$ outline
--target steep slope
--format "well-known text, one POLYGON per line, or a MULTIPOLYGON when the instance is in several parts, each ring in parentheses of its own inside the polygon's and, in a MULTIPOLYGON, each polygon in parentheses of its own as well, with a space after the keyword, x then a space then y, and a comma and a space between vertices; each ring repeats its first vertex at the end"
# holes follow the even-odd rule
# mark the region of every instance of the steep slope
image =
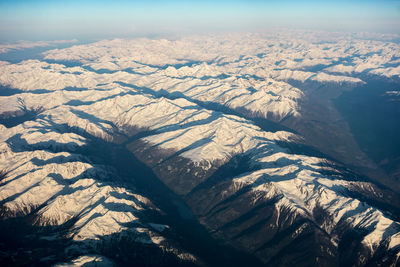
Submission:
POLYGON ((44 119, 33 122, 26 122, 9 130, 1 128, 1 168, 4 172, 1 182, 0 192, 2 236, 2 241, 12 245, 5 250, 12 251, 14 245, 27 249, 8 258, 6 253, 2 255, 2 261, 7 264, 47 264, 87 253, 102 253, 106 255, 118 252, 118 249, 113 248, 113 244, 123 242, 142 251, 142 255, 131 255, 130 259, 138 262, 160 264, 174 264, 196 261, 196 258, 171 242, 164 235, 170 231, 168 226, 151 222, 151 213, 160 213, 159 209, 148 199, 136 193, 134 187, 127 187, 112 167, 105 165, 93 164, 89 158, 78 152, 87 145, 88 139, 72 132, 63 132, 46 124, 44 119), (28 259, 25 254, 30 250, 36 251, 28 259), (23 230, 14 228, 15 224, 19 225, 23 230))

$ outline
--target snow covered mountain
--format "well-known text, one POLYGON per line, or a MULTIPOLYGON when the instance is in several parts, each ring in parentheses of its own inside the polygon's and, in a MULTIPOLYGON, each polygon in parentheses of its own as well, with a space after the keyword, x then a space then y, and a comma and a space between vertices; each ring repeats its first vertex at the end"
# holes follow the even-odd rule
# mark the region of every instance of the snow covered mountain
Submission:
MULTIPOLYGON (((368 83, 369 79, 389 79, 398 85, 400 50, 398 44, 386 41, 373 41, 354 36, 339 35, 334 41, 320 33, 291 34, 287 36, 245 35, 187 37, 173 41, 161 39, 109 40, 47 51, 42 58, 14 63, 2 61, 0 65, 0 84, 4 87, 0 99, 0 202, 4 237, 0 246, 2 261, 15 264, 37 264, 82 265, 89 262, 120 265, 134 263, 152 265, 261 265, 286 266, 290 264, 334 266, 397 265, 400 259, 400 195, 397 186, 389 187, 397 176, 363 176, 356 172, 374 169, 377 165, 361 148, 331 101, 344 92, 368 83), (22 230, 12 231, 14 224, 22 230)), ((394 88, 384 94, 393 99, 397 97, 399 91, 394 88)))

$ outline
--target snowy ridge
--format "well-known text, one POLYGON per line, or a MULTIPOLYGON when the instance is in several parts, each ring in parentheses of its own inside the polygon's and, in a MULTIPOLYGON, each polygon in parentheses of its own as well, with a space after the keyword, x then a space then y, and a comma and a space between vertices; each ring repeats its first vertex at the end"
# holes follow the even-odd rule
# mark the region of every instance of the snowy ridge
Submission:
POLYGON ((177 95, 182 94, 194 100, 217 103, 249 114, 279 121, 288 116, 301 116, 298 104, 303 95, 300 90, 282 82, 277 85, 277 80, 294 80, 304 82, 308 80, 322 83, 326 82, 347 83, 355 85, 364 83, 358 78, 328 74, 332 72, 337 73, 369 72, 373 74, 391 77, 397 75, 399 53, 397 44, 373 41, 339 39, 336 43, 315 44, 302 39, 288 39, 284 36, 279 40, 257 35, 249 35, 247 41, 239 36, 192 37, 174 41, 141 39, 133 40, 107 40, 92 44, 76 46, 65 49, 47 51, 46 59, 66 61, 77 61, 80 66, 69 67, 59 64, 50 64, 33 60, 17 64, 7 64, 2 66, 1 84, 24 90, 59 90, 70 87, 83 88, 99 88, 119 82, 131 86, 147 89, 159 94, 169 93, 177 95), (315 66, 322 70, 312 71, 315 66), (191 51, 188 55, 188 46, 191 51))
MULTIPOLYGON (((105 155, 91 155, 92 151, 125 157, 120 151, 127 152, 149 168, 175 194, 185 200, 199 220, 218 238, 257 257, 264 263, 275 265, 274 258, 300 243, 310 245, 310 253, 323 259, 340 258, 348 233, 353 234, 359 257, 357 264, 364 265, 373 260, 383 260, 382 253, 398 255, 400 245, 400 225, 397 218, 376 204, 379 187, 342 172, 326 159, 298 154, 285 147, 301 141, 302 137, 279 128, 270 131, 265 119, 257 124, 255 118, 268 119, 277 122, 302 116, 301 102, 305 100, 305 92, 291 85, 289 81, 342 84, 355 86, 363 83, 362 79, 345 75, 359 72, 396 78, 400 55, 398 44, 386 41, 351 39, 347 36, 319 42, 309 33, 292 38, 283 34, 277 38, 263 35, 190 37, 174 40, 109 40, 46 52, 45 61, 29 60, 14 64, 3 61, 0 65, 0 85, 22 90, 0 98, 0 143, 0 170, 5 170, 0 183, 1 214, 5 218, 31 217, 35 226, 68 228, 42 238, 53 240, 69 239, 68 253, 70 264, 81 265, 91 261, 107 262, 96 248, 100 241, 128 238, 139 244, 153 246, 172 253, 176 258, 197 263, 197 257, 182 249, 174 237, 173 227, 152 221, 148 214, 163 213, 152 201, 152 195, 140 194, 134 182, 119 176, 116 169, 100 158, 105 155), (95 150, 101 145, 122 150, 95 150), (75 62, 70 67, 64 61, 75 62)), ((291 256, 294 261, 305 256, 297 251, 291 256)), ((387 93, 397 97, 397 92, 387 93)))
POLYGON ((115 266, 115 263, 109 259, 103 256, 99 255, 89 255, 85 256, 81 256, 75 259, 74 259, 67 263, 61 263, 54 265, 58 267, 67 266, 98 266, 100 267, 105 266, 103 267, 110 266, 115 266))
POLYGON ((74 242, 69 248, 71 255, 93 250, 96 245, 95 241, 117 235, 128 237, 135 242, 145 244, 151 244, 175 253, 184 260, 196 260, 194 256, 186 253, 181 254, 181 249, 171 247, 162 233, 168 226, 143 222, 144 217, 143 210, 158 210, 150 200, 123 187, 119 187, 115 185, 119 179, 111 167, 92 164, 89 159, 82 155, 72 153, 87 144, 86 139, 74 133, 64 133, 60 134, 56 128, 52 128, 42 120, 27 122, 10 129, 1 129, 1 141, 0 168, 7 171, 6 177, 1 180, 0 189, 0 200, 3 218, 19 217, 34 213, 34 226, 61 226, 73 222, 67 235, 61 232, 44 238, 56 239, 69 238, 74 242), (56 153, 49 151, 66 151, 56 153))
MULTIPOLYGON (((363 239, 363 243, 370 248, 372 252, 379 246, 382 241, 386 239, 390 240, 389 249, 398 246, 400 241, 399 224, 386 217, 380 211, 365 204, 356 199, 351 199, 341 194, 350 183, 346 181, 333 181, 327 177, 322 176, 318 172, 319 167, 312 160, 302 157, 291 157, 280 155, 291 161, 295 161, 300 159, 302 164, 305 168, 299 168, 292 165, 288 167, 267 169, 262 173, 266 182, 271 182, 290 204, 299 210, 303 215, 310 214, 318 206, 324 209, 331 215, 332 221, 330 225, 322 225, 329 234, 331 231, 340 220, 348 221, 354 228, 368 228, 372 225, 375 225, 374 229, 363 239), (295 173, 296 174, 294 179, 279 181, 279 177, 283 178, 295 173), (268 177, 272 177, 270 181, 268 177), (340 190, 341 186, 344 189, 340 190)), ((264 162, 275 163, 277 158, 275 154, 272 158, 268 156, 268 160, 260 159, 264 162)))
MULTIPOLYGON (((65 134, 32 132, 33 128, 39 129, 48 127, 50 120, 57 125, 67 125, 72 128, 80 128, 89 133, 107 140, 112 140, 112 136, 126 128, 133 128, 154 130, 156 134, 145 137, 142 140, 163 150, 176 151, 168 155, 181 156, 195 162, 210 162, 204 168, 210 168, 215 160, 228 161, 233 155, 251 153, 255 164, 261 164, 261 170, 234 181, 237 190, 245 184, 255 183, 255 192, 265 192, 264 182, 274 187, 276 194, 270 196, 271 188, 267 193, 266 198, 272 198, 282 194, 283 198, 276 204, 277 210, 281 206, 290 207, 302 216, 309 216, 317 205, 332 215, 332 221, 326 230, 330 234, 330 229, 343 218, 354 227, 371 229, 371 225, 375 225, 363 241, 372 251, 387 239, 391 240, 389 250, 400 244, 398 229, 399 224, 385 217, 380 211, 365 204, 342 195, 340 188, 345 189, 348 183, 340 180, 332 180, 321 174, 321 159, 288 154, 273 142, 277 140, 289 140, 292 135, 286 132, 267 133, 247 121, 235 116, 228 116, 201 109, 195 104, 183 99, 170 100, 163 98, 156 99, 147 95, 131 94, 84 105, 72 107, 61 106, 42 112, 36 122, 28 122, 5 131, 5 140, 12 140, 13 133, 19 133, 18 140, 24 145, 19 145, 16 141, 11 144, 20 148, 28 148, 49 149, 49 147, 37 146, 40 142, 49 143, 52 139, 58 142, 51 148, 56 150, 58 146, 73 150, 85 144, 85 139, 74 133, 65 134), (115 130, 116 125, 124 126, 119 130, 115 130), (79 118, 85 115, 86 119, 79 118)), ((135 212, 143 208, 130 200, 119 201, 111 194, 122 194, 129 195, 141 203, 141 199, 123 189, 100 185, 92 179, 75 179, 69 181, 72 192, 66 196, 60 195, 37 212, 44 224, 59 225, 78 215, 79 219, 73 227, 79 230, 73 234, 75 240, 95 239, 97 235, 106 235, 126 229, 119 224, 138 221, 135 212), (128 205, 133 210, 121 212, 105 210, 106 205, 128 205), (91 204, 95 203, 102 199, 102 203, 85 212, 91 204), (89 220, 94 214, 104 214, 94 220, 89 220), (84 196, 80 190, 74 191, 74 188, 84 188, 84 196)), ((15 212, 28 209, 27 204, 35 208, 65 189, 50 176, 35 181, 34 177, 43 177, 44 173, 54 172, 55 166, 65 180, 73 173, 69 168, 85 170, 91 168, 89 164, 76 163, 78 167, 65 163, 44 165, 47 170, 39 169, 3 186, 1 195, 6 199, 15 192, 22 192, 37 183, 39 185, 12 201, 5 203, 5 207, 15 212), (33 197, 37 193, 41 198, 33 197)), ((32 168, 31 159, 39 156, 35 155, 25 155, 27 164, 23 169, 15 168, 15 175, 22 174, 32 168)), ((8 161, 20 155, 14 155, 6 146, 7 154, 2 157, 8 161)), ((58 154, 47 156, 43 150, 40 159, 44 161, 51 157, 58 157, 58 154)))
MULTIPOLYGON (((125 135, 131 134, 126 129, 135 128, 153 130, 161 133, 143 138, 143 140, 164 149, 173 149, 178 151, 196 142, 200 139, 204 140, 204 144, 181 154, 181 155, 194 161, 212 161, 216 159, 226 159, 227 155, 242 153, 256 147, 263 140, 287 140, 295 135, 283 131, 274 133, 264 132, 249 122, 239 117, 227 115, 217 112, 205 110, 193 103, 181 98, 171 100, 164 98, 155 98, 150 95, 136 94, 131 89, 130 94, 120 96, 119 94, 109 99, 97 101, 89 105, 72 106, 64 105, 57 106, 50 110, 45 111, 39 115, 39 122, 44 125, 50 125, 49 121, 58 125, 65 125, 78 128, 92 135, 108 140, 112 140, 113 136, 121 132, 125 135)), ((81 144, 84 140, 79 135, 69 134, 67 139, 58 133, 40 134, 35 132, 28 134, 23 134, 20 138, 36 139, 42 141, 50 141, 52 136, 57 137, 64 143, 68 143, 81 144)), ((35 105, 39 106, 46 105, 47 99, 38 98, 35 105)), ((53 103, 68 102, 64 99, 56 99, 53 103)), ((30 127, 31 122, 26 122, 23 127, 30 127)), ((62 97, 56 91, 53 97, 62 97)), ((10 129, 14 133, 18 133, 17 129, 10 129)), ((16 102, 13 106, 9 104, 4 106, 15 107, 16 102)), ((28 142, 27 146, 33 146, 28 142)))
MULTIPOLYGON (((346 189, 354 182, 341 180, 333 180, 321 174, 324 168, 321 164, 321 159, 308 157, 297 155, 291 155, 281 152, 272 154, 269 149, 268 153, 262 152, 255 154, 254 159, 257 164, 261 164, 261 169, 241 176, 233 179, 231 189, 227 191, 220 192, 223 197, 218 201, 222 202, 234 193, 247 186, 251 186, 254 194, 259 194, 261 191, 265 198, 271 199, 278 196, 283 197, 275 204, 278 211, 280 206, 289 206, 296 212, 306 217, 313 216, 313 211, 316 207, 320 207, 327 211, 332 220, 329 224, 321 225, 329 235, 337 224, 342 220, 346 221, 356 228, 365 228, 370 229, 371 225, 375 225, 368 235, 364 236, 363 243, 369 247, 372 253, 385 239, 389 240, 389 248, 396 248, 400 243, 400 224, 386 217, 381 211, 355 199, 346 197, 346 189), (227 194, 228 191, 232 192, 227 194)), ((338 237, 331 236, 332 240, 338 237)))
MULTIPOLYGON (((244 108, 254 113, 260 113, 266 118, 270 112, 278 118, 282 118, 288 115, 298 116, 296 100, 301 97, 301 91, 288 85, 277 85, 276 82, 259 83, 251 77, 247 78, 234 77, 221 80, 211 77, 211 81, 184 76, 188 78, 170 77, 170 69, 159 71, 153 74, 146 75, 122 71, 101 74, 89 71, 79 67, 68 68, 58 64, 50 64, 34 60, 30 60, 16 65, 10 64, 3 66, 0 82, 4 85, 19 89, 32 91, 45 89, 51 91, 72 87, 77 88, 103 89, 107 85, 114 85, 118 82, 125 86, 140 87, 144 90, 151 90, 155 93, 160 94, 167 89, 170 94, 184 94, 189 98, 200 101, 215 102, 233 108, 244 108)), ((207 71, 208 75, 214 75, 213 72, 207 71)))

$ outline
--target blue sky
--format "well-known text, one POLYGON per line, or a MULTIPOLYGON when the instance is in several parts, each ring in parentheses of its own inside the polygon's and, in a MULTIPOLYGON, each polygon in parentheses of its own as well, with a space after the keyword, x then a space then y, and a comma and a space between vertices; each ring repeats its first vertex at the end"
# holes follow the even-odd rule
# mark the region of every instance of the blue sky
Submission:
POLYGON ((19 0, 6 1, 0 0, 0 41, 27 40, 46 40, 78 38, 82 40, 103 38, 168 35, 232 31, 261 31, 279 27, 287 28, 318 29, 336 31, 365 31, 395 33, 400 33, 400 0, 355 0, 351 1, 335 0, 310 1, 294 0, 240 0, 232 1, 224 0, 204 1, 176 0, 137 1, 117 0, 112 1, 100 0, 65 1, 57 0, 50 1, 46 0, 27 1, 19 0))

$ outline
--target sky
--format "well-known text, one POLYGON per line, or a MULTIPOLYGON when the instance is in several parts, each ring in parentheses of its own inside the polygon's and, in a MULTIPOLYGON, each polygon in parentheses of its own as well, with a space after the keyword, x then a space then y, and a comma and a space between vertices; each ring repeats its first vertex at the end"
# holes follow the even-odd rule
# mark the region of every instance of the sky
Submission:
POLYGON ((111 1, 101 0, 83 0, 79 1, 45 0, 28 1, 18 0, 0 0, 0 42, 9 42, 19 40, 45 40, 70 39, 89 40, 107 38, 147 36, 171 36, 178 35, 243 31, 258 32, 277 28, 323 30, 330 31, 400 33, 400 0, 323 0, 319 1, 291 0, 204 0, 200 1, 192 0, 147 0, 141 1, 115 0, 111 1))

